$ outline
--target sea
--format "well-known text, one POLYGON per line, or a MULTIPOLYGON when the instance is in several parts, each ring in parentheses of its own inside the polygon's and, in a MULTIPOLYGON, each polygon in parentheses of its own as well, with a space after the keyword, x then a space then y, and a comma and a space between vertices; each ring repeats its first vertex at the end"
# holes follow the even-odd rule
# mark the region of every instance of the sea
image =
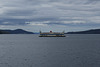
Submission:
POLYGON ((67 34, 66 37, 39 37, 39 35, 37 34, 0 34, 0 67, 100 67, 100 34, 67 34))

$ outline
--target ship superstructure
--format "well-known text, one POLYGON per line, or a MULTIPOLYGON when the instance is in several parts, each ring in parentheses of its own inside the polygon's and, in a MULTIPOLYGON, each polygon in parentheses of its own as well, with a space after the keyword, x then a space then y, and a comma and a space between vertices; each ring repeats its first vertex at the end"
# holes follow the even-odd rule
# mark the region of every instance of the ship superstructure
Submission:
POLYGON ((40 36, 38 37, 65 37, 64 32, 51 32, 53 31, 47 32, 41 32, 40 30, 40 36))

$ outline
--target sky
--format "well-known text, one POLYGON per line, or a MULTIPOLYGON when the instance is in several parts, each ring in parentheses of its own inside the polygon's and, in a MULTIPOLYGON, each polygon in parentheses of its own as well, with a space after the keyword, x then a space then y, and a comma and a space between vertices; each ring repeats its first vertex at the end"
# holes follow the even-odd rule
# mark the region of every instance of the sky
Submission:
POLYGON ((0 0, 0 29, 20 29, 18 28, 23 29, 28 31, 37 32, 40 30, 43 31, 51 31, 49 30, 56 31, 63 31, 68 32, 75 31, 79 31, 91 29, 96 29, 100 28, 100 0, 0 0))

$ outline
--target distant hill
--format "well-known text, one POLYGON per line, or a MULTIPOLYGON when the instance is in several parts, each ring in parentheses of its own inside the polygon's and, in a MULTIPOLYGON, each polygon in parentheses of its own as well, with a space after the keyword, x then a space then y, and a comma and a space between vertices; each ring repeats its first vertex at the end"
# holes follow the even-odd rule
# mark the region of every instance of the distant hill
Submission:
POLYGON ((22 29, 17 29, 15 30, 0 30, 0 34, 35 34, 33 32, 29 32, 22 29))
POLYGON ((83 31, 73 32, 69 32, 65 34, 100 34, 100 29, 93 29, 91 30, 83 31))

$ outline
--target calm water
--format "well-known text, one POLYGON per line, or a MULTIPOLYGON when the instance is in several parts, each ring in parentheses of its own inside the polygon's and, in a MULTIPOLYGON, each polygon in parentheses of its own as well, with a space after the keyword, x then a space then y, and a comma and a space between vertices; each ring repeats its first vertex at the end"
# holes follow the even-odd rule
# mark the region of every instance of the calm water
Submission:
POLYGON ((66 36, 68 37, 38 37, 38 35, 24 35, 26 34, 20 35, 22 34, 17 35, 13 34, 12 35, 8 34, 10 35, 0 35, 0 67, 100 67, 100 35, 90 34, 92 35, 87 34, 83 35, 84 34, 78 35, 79 34, 73 35, 74 34, 68 35, 66 36))

